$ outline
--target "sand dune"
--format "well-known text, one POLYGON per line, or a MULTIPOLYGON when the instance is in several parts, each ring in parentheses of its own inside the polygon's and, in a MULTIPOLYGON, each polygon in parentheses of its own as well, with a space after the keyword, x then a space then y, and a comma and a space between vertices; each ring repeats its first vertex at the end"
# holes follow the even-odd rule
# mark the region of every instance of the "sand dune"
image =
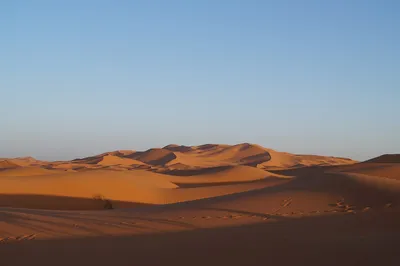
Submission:
POLYGON ((353 180, 355 182, 360 183, 360 185, 364 186, 369 187, 372 189, 379 190, 385 192, 400 193, 400 180, 396 180, 394 179, 376 176, 361 174, 357 173, 343 173, 343 177, 346 178, 353 180))
POLYGON ((162 204, 189 201, 218 196, 250 190, 270 185, 273 180, 276 184, 282 176, 266 172, 259 169, 243 166, 239 166, 219 172, 201 175, 186 177, 181 177, 170 175, 163 175, 143 170, 121 171, 94 170, 81 172, 67 173, 63 173, 57 170, 58 175, 48 175, 55 172, 54 170, 36 169, 41 171, 34 173, 29 173, 29 176, 36 175, 34 179, 27 176, 21 176, 21 173, 9 175, 6 173, 0 177, 0 181, 2 185, 0 194, 40 195, 74 197, 79 198, 93 198, 94 195, 102 195, 107 198, 117 201, 145 203, 150 204, 162 204), (180 187, 174 183, 189 184, 195 184, 199 183, 211 186, 215 183, 223 183, 227 185, 214 188, 203 188, 178 191, 180 192, 168 191, 171 189, 180 187), (233 182, 237 183, 241 182, 254 181, 264 179, 269 179, 269 182, 259 183, 254 183, 232 186, 228 185, 233 182))
MULTIPOLYGON (((258 145, 245 143, 236 145, 227 145, 209 144, 191 147, 187 146, 169 145, 163 148, 150 149, 144 152, 126 151, 120 151, 108 152, 98 155, 70 161, 56 162, 50 162, 39 167, 26 166, 2 171, 0 194, 8 194, 60 196, 78 198, 91 198, 95 195, 100 194, 115 201, 154 204, 169 204, 223 196, 256 190, 273 185, 289 182, 291 175, 282 175, 265 171, 265 169, 281 169, 285 167, 295 167, 301 165, 348 163, 352 160, 329 157, 302 155, 295 155, 264 148, 258 145)), ((25 162, 37 163, 35 159, 24 159, 25 162)))
POLYGON ((0 163, 0 169, 3 169, 16 168, 21 166, 9 160, 1 160, 0 163))
POLYGON ((329 157, 325 156, 307 155, 296 155, 288 153, 279 152, 269 149, 268 151, 272 159, 256 166, 265 169, 277 169, 288 168, 309 166, 318 165, 338 165, 353 164, 357 162, 347 158, 329 157))
POLYGON ((181 145, 171 144, 169 145, 168 145, 164 147, 163 148, 163 149, 175 152, 186 152, 193 151, 194 148, 189 146, 181 145))
POLYGON ((162 188, 167 189, 176 188, 177 186, 165 179, 163 176, 143 170, 127 171, 92 170, 83 172, 67 173, 50 176, 49 175, 35 176, 35 178, 21 177, 15 177, 11 179, 6 176, 0 177, 1 187, 1 194, 29 194, 59 196, 86 198, 92 198, 96 195, 103 195, 104 197, 119 201, 140 202, 145 202, 149 203, 158 202, 163 202, 163 199, 159 199, 163 195, 157 191, 162 188))
POLYGON ((400 154, 385 154, 378 157, 365 161, 367 163, 400 163, 400 154))
POLYGON ((103 157, 102 160, 97 163, 99 165, 108 165, 106 166, 115 165, 123 165, 127 166, 134 165, 144 165, 144 163, 140 161, 126 158, 122 158, 114 155, 107 155, 103 157))
POLYGON ((246 143, 234 145, 207 144, 198 146, 188 146, 171 144, 161 148, 155 148, 141 152, 137 152, 130 150, 120 150, 74 160, 70 161, 48 162, 41 162, 29 157, 25 158, 9 159, 1 161, 6 167, 27 166, 45 166, 55 168, 61 168, 65 169, 82 167, 87 168, 100 168, 95 165, 104 166, 124 165, 127 166, 131 165, 136 166, 140 165, 144 166, 149 165, 157 167, 163 167, 179 169, 204 168, 232 165, 243 165, 254 166, 265 169, 278 169, 317 165, 333 165, 352 164, 356 162, 354 160, 343 158, 309 155, 298 155, 267 149, 258 145, 246 143), (70 167, 71 163, 76 166, 70 167))
POLYGON ((166 166, 168 166, 174 168, 182 169, 191 168, 202 168, 215 167, 220 166, 233 165, 231 162, 219 160, 210 156, 205 157, 204 155, 200 155, 195 152, 191 153, 187 153, 175 152, 174 153, 175 158, 167 162, 166 166))
POLYGON ((267 161, 271 159, 269 154, 266 149, 258 145, 246 143, 236 145, 227 147, 219 147, 219 149, 215 150, 208 151, 207 153, 203 154, 203 156, 210 156, 216 160, 227 161, 233 163, 247 164, 256 163, 267 161))
MULTIPOLYGON (((352 164, 356 162, 354 160, 343 158, 309 155, 298 155, 276 151, 264 148, 258 145, 246 143, 236 145, 227 145, 209 144, 191 147, 185 146, 169 145, 163 148, 163 155, 165 156, 169 153, 164 150, 174 151, 172 155, 168 155, 168 160, 164 159, 160 161, 163 165, 179 167, 184 169, 189 168, 215 167, 229 165, 244 165, 255 166, 266 169, 276 169, 318 165, 333 165, 352 164)), ((159 165, 156 160, 152 165, 159 165)), ((158 156, 162 157, 160 151, 158 151, 158 156)))
MULTIPOLYGON (((110 176, 108 171, 95 170, 91 172, 54 176, 53 184, 49 183, 52 178, 36 177, 38 182, 29 182, 15 190, 9 195, 23 195, 27 198, 34 199, 28 193, 40 191, 43 196, 51 197, 55 194, 61 195, 67 192, 72 199, 68 200, 63 198, 53 199, 52 203, 57 203, 64 208, 68 204, 79 204, 84 209, 91 206, 95 209, 100 207, 83 199, 89 199, 95 193, 103 193, 114 201, 116 207, 121 208, 120 201, 134 202, 145 201, 157 204, 168 204, 161 209, 156 206, 138 210, 112 213, 112 220, 107 212, 94 212, 89 214, 67 213, 65 217, 78 223, 97 228, 101 231, 116 234, 123 234, 134 231, 125 227, 109 227, 91 222, 94 217, 107 224, 129 220, 129 215, 134 215, 132 219, 141 219, 139 223, 143 227, 149 220, 170 221, 171 225, 188 219, 197 226, 214 227, 221 227, 267 221, 278 221, 282 219, 348 214, 362 215, 369 207, 373 213, 384 211, 389 205, 393 212, 400 206, 400 195, 397 189, 398 181, 394 180, 388 181, 378 177, 367 177, 360 175, 333 173, 327 173, 323 167, 310 167, 291 170, 292 178, 282 178, 284 173, 269 176, 268 172, 247 166, 238 166, 212 173, 194 176, 182 176, 160 175, 146 171, 135 171, 136 175, 119 172, 110 176), (258 176, 262 179, 257 182, 214 186, 212 184, 222 180, 227 182, 242 179, 241 173, 253 173, 253 178, 258 176), (172 187, 170 182, 183 180, 187 182, 209 182, 208 186, 187 188, 172 187), (266 173, 263 179, 261 173, 266 173)), ((37 219, 45 221, 54 215, 58 217, 61 213, 43 213, 37 219)), ((160 224, 159 230, 177 230, 175 226, 171 227, 160 224)), ((15 229, 17 234, 30 234, 34 231, 15 229)), ((1 180, 3 188, 10 190, 15 187, 1 180)), ((47 237, 55 237, 59 234, 46 231, 47 237)), ((76 235, 87 234, 78 227, 76 235)), ((0 199, 11 201, 4 193, 0 199)), ((46 206, 46 200, 35 199, 46 206)), ((64 222, 60 222, 52 222, 61 226, 64 222)), ((134 205, 124 205, 129 208, 134 205)))
MULTIPOLYGON (((214 169, 214 171, 208 171, 205 168, 205 173, 198 172, 197 175, 187 176, 182 176, 172 177, 168 178, 173 182, 186 183, 212 183, 231 182, 250 181, 259 180, 267 178, 289 178, 282 175, 275 174, 255 168, 247 166, 230 166, 228 167, 219 167, 219 169, 214 169)), ((180 174, 175 173, 176 176, 180 174)))
POLYGON ((279 265, 308 264, 354 265, 362 261, 362 265, 374 265, 378 262, 387 265, 397 265, 399 261, 395 245, 400 239, 400 184, 398 163, 373 163, 369 162, 357 163, 351 159, 308 155, 298 155, 276 151, 246 143, 235 145, 223 145, 211 144, 196 146, 169 145, 161 149, 151 149, 143 152, 121 151, 107 153, 71 161, 44 162, 0 170, 0 264, 13 265, 25 265, 29 261, 41 262, 40 257, 52 265, 70 265, 77 262, 69 256, 79 258, 83 264, 95 263, 99 265, 122 264, 130 265, 134 261, 139 264, 156 265, 162 257, 163 263, 203 265, 238 265, 259 264, 266 261, 279 265), (219 261, 203 260, 205 252, 213 254, 219 261), (296 257, 286 256, 289 247, 296 257), (376 254, 381 260, 373 260, 376 254), (151 260, 155 253, 158 259, 151 260), (336 259, 325 259, 326 255, 336 259))
POLYGON ((101 161, 102 161, 104 157, 112 156, 115 157, 121 157, 128 156, 134 153, 135 153, 135 151, 129 150, 119 150, 117 151, 107 152, 97 155, 83 158, 75 159, 71 161, 72 163, 91 164, 96 164, 101 161))
POLYGON ((46 163, 46 162, 38 160, 32 157, 21 157, 17 158, 12 158, 11 161, 16 164, 22 166, 40 165, 46 163))

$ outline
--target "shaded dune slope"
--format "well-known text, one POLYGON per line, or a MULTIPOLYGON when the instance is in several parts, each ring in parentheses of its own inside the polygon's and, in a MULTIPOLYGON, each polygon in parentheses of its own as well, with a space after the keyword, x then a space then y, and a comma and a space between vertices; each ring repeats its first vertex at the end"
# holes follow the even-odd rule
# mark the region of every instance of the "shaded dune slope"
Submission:
POLYGON ((334 167, 331 169, 334 171, 349 173, 353 173, 373 176, 384 177, 393 179, 400 180, 400 154, 384 154, 386 155, 379 156, 363 162, 350 165, 346 165, 334 167))
POLYGON ((137 152, 133 154, 124 157, 137 160, 147 164, 154 165, 164 165, 176 158, 176 157, 175 153, 165 149, 159 149, 153 148, 155 149, 150 149, 144 152, 137 152))
POLYGON ((365 163, 400 163, 400 154, 385 154, 378 157, 365 161, 365 163))
POLYGON ((359 163, 351 165, 344 166, 340 166, 332 168, 333 171, 349 173, 355 173, 374 176, 382 177, 400 180, 400 164, 394 163, 372 163, 366 162, 364 163, 359 163))

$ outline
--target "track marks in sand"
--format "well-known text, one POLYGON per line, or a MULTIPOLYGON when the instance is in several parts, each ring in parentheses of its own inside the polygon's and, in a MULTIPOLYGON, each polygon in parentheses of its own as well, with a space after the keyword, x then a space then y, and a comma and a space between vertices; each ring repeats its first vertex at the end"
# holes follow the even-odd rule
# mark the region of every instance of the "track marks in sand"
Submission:
MULTIPOLYGON (((346 202, 344 198, 340 198, 336 203, 330 204, 328 205, 333 207, 335 208, 328 210, 331 212, 354 213, 359 212, 357 211, 364 212, 370 211, 373 209, 369 206, 358 206, 352 205, 346 202)), ((381 207, 383 209, 387 209, 392 207, 392 203, 388 203, 381 207)))
POLYGON ((10 237, 0 238, 0 243, 18 242, 19 241, 34 240, 36 238, 37 234, 31 234, 29 235, 23 235, 12 237, 10 237))
POLYGON ((260 213, 256 213, 244 211, 229 210, 221 209, 221 211, 225 211, 229 213, 215 215, 189 216, 188 217, 182 216, 175 218, 177 220, 210 220, 210 222, 217 220, 230 220, 239 219, 262 220, 264 221, 269 220, 275 220, 295 218, 309 216, 333 214, 337 213, 338 214, 342 213, 347 214, 355 214, 359 212, 367 212, 375 210, 381 210, 385 209, 392 208, 392 203, 388 203, 384 205, 379 208, 374 208, 374 209, 369 206, 357 206, 350 204, 343 199, 338 199, 336 203, 329 204, 327 209, 316 209, 308 211, 297 210, 289 209, 291 210, 282 211, 284 210, 293 204, 293 199, 290 197, 285 199, 280 202, 280 206, 276 209, 270 212, 260 213))

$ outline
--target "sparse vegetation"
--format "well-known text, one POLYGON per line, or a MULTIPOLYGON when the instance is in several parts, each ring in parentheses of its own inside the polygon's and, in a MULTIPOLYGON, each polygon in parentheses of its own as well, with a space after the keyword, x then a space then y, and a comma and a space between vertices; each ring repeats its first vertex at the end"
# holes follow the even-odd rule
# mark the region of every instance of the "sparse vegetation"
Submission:
POLYGON ((101 201, 103 205, 103 208, 106 209, 114 209, 113 205, 111 201, 112 200, 110 200, 106 198, 102 195, 101 194, 97 194, 93 196, 93 199, 97 201, 101 201))

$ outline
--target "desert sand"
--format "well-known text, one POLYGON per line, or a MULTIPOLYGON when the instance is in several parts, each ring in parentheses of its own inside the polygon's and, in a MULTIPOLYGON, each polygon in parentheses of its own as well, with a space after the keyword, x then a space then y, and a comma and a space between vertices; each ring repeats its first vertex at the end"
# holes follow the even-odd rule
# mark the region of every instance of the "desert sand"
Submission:
POLYGON ((145 151, 128 150, 109 152, 94 156, 66 161, 40 161, 30 157, 0 159, 0 265, 247 265, 400 265, 400 155, 383 155, 364 162, 358 162, 350 159, 312 155, 298 155, 265 148, 254 144, 244 143, 236 145, 208 144, 197 146, 170 145, 145 151))

